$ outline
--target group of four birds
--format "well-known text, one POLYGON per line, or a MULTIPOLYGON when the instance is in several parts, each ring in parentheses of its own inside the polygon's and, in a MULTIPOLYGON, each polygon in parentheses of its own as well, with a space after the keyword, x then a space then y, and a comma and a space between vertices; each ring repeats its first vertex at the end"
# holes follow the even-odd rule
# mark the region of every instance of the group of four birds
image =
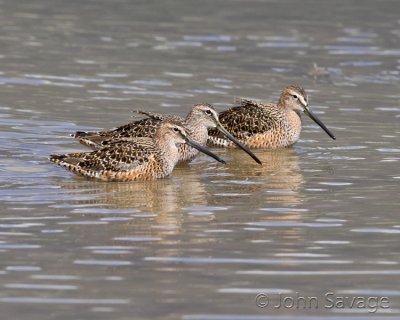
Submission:
POLYGON ((146 118, 129 123, 110 131, 88 132, 79 131, 71 135, 82 143, 94 149, 94 151, 50 156, 51 161, 79 175, 106 181, 120 181, 151 180, 169 176, 178 162, 190 161, 201 151, 222 163, 226 162, 207 149, 206 145, 217 147, 239 147, 251 156, 257 163, 261 164, 260 160, 251 152, 250 148, 261 148, 272 149, 290 146, 298 140, 302 128, 300 115, 303 111, 315 122, 334 140, 335 136, 330 131, 309 108, 307 95, 303 88, 296 86, 288 86, 282 92, 277 104, 271 103, 259 103, 255 101, 243 99, 238 99, 238 105, 218 114, 216 110, 209 104, 198 104, 194 106, 185 119, 172 115, 165 115, 148 112, 140 111, 146 118))

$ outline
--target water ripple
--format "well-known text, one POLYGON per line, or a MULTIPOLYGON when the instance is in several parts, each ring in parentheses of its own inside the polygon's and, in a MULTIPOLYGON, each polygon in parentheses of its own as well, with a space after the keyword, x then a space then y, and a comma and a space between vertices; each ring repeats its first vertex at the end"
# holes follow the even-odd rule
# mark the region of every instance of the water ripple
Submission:
POLYGON ((0 242, 0 249, 37 249, 42 247, 40 245, 26 244, 1 244, 0 242))
POLYGON ((283 265, 288 264, 292 265, 315 264, 350 264, 354 262, 347 260, 331 260, 327 259, 321 260, 317 259, 313 260, 305 259, 252 259, 230 258, 212 258, 190 257, 145 257, 144 260, 147 261, 172 262, 180 263, 211 264, 252 264, 275 265, 283 265))
POLYGON ((300 42, 266 42, 264 43, 258 43, 257 46, 261 48, 305 48, 309 47, 309 44, 308 43, 300 42))
POLYGON ((25 74, 25 76, 29 78, 40 79, 46 79, 59 80, 77 82, 102 82, 105 80, 98 78, 90 78, 83 76, 58 76, 50 75, 32 74, 25 74))
POLYGON ((11 284, 6 284, 3 286, 7 288, 18 289, 22 289, 43 290, 63 290, 61 291, 68 290, 77 290, 79 286, 71 285, 61 285, 43 284, 39 284, 19 283, 9 283, 11 284))
POLYGON ((8 271, 27 272, 32 271, 41 271, 41 267, 35 266, 20 265, 18 266, 7 266, 5 269, 8 271))
POLYGON ((158 241, 162 240, 162 238, 156 237, 150 237, 142 236, 144 237, 136 236, 131 236, 133 237, 126 236, 128 237, 117 237, 113 238, 113 240, 120 241, 129 241, 136 242, 153 241, 158 241))
POLYGON ((299 271, 295 270, 291 271, 287 270, 279 270, 275 271, 265 270, 246 270, 242 271, 238 271, 235 273, 240 274, 263 275, 269 275, 276 276, 274 275, 291 276, 327 276, 329 275, 346 276, 346 275, 350 276, 361 275, 359 276, 368 275, 389 275, 391 276, 396 275, 400 275, 400 270, 325 270, 299 271))
POLYGON ((343 224, 339 223, 320 223, 310 222, 290 221, 262 221, 258 222, 250 222, 245 224, 248 225, 264 227, 302 227, 319 228, 341 227, 343 224))
POLYGON ((249 294, 256 294, 260 293, 275 294, 279 293, 282 294, 287 293, 291 293, 294 291, 289 289, 273 288, 238 288, 232 287, 230 288, 222 288, 217 290, 217 292, 222 293, 228 293, 249 294))
POLYGON ((0 297, 0 302, 6 303, 27 304, 64 304, 68 305, 73 304, 94 304, 98 305, 105 304, 118 305, 125 304, 129 304, 131 300, 125 299, 90 299, 68 298, 58 298, 36 297, 0 297))
POLYGON ((172 84, 171 82, 159 80, 135 80, 130 83, 142 85, 157 86, 171 86, 172 84))
POLYGON ((78 280, 82 277, 70 275, 52 275, 34 274, 36 275, 32 275, 29 277, 33 279, 44 280, 51 280, 64 281, 77 280, 78 280))
MULTIPOLYGON (((183 320, 292 320, 295 318, 293 316, 271 315, 272 316, 264 315, 242 314, 239 315, 235 314, 187 314, 182 317, 183 320)), ((366 315, 360 316, 336 316, 324 315, 323 317, 324 320, 366 320, 366 315)), ((321 320, 322 318, 321 316, 312 316, 309 315, 305 316, 296 316, 295 319, 298 320, 321 320)), ((373 320, 398 320, 398 317, 394 316, 378 316, 374 315, 373 320)))
POLYGON ((95 266, 125 266, 132 265, 132 262, 123 260, 103 260, 89 259, 87 260, 76 260, 75 259, 74 264, 84 265, 95 266))
POLYGON ((370 233, 377 233, 394 234, 400 234, 400 230, 398 229, 391 229, 373 228, 355 228, 350 230, 351 232, 370 233))
POLYGON ((182 37, 185 41, 189 41, 208 42, 228 42, 232 41, 231 36, 225 35, 186 35, 182 37))

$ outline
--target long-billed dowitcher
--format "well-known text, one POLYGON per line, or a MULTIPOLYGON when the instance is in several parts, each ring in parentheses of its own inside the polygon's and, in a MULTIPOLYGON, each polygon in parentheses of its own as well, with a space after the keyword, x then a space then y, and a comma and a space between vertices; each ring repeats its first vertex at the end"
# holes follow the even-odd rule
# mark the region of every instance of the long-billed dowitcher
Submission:
MULTIPOLYGON (((186 128, 190 131, 190 135, 193 140, 200 145, 205 146, 207 142, 209 128, 214 128, 251 156, 257 163, 261 164, 261 162, 248 148, 244 146, 227 131, 220 123, 217 111, 210 104, 196 104, 192 109, 185 119, 174 115, 165 115, 141 111, 138 112, 147 116, 147 118, 132 122, 110 131, 90 132, 85 132, 79 131, 72 135, 79 140, 82 144, 95 148, 101 147, 120 139, 130 139, 134 137, 153 137, 157 128, 163 121, 171 119, 184 122, 186 128)), ((179 160, 182 162, 192 160, 200 151, 186 144, 183 144, 178 147, 180 156, 179 160)))
POLYGON ((116 141, 102 148, 89 152, 76 153, 60 155, 51 155, 49 160, 79 175, 106 181, 120 181, 151 180, 168 176, 172 171, 179 159, 179 153, 177 145, 185 143, 212 157, 221 163, 225 163, 223 160, 205 148, 190 139, 188 131, 181 122, 173 120, 163 121, 157 129, 153 138, 143 137, 129 140, 125 140, 116 141))
MULTIPOLYGON (((240 99, 238 101, 240 105, 227 110, 220 113, 219 117, 220 123, 241 142, 245 145, 251 148, 269 148, 271 149, 290 146, 296 142, 299 138, 302 127, 300 113, 304 112, 326 132, 332 139, 336 139, 334 135, 328 129, 309 108, 307 94, 303 88, 296 86, 288 86, 282 92, 279 100, 277 104, 271 103, 260 103, 252 100, 240 99)), ((233 146, 231 142, 227 140, 214 129, 210 129, 208 142, 210 146, 229 147, 233 146)))

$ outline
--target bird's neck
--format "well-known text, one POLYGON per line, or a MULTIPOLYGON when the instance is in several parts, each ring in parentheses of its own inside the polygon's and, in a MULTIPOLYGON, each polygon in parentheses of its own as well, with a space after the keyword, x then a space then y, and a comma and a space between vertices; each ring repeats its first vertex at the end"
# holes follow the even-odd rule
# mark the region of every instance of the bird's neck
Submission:
POLYGON ((189 114, 185 122, 188 127, 191 131, 190 133, 191 137, 194 141, 203 145, 207 141, 208 135, 208 128, 200 121, 193 116, 191 118, 189 114))

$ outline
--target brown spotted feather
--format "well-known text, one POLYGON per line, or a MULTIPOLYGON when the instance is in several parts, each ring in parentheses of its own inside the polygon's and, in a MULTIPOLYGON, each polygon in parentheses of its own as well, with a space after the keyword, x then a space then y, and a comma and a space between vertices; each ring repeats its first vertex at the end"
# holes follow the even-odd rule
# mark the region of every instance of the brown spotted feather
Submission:
POLYGON ((109 131, 87 132, 79 131, 72 135, 73 137, 78 139, 79 142, 94 149, 103 147, 119 140, 130 140, 137 137, 154 137, 157 129, 162 121, 170 120, 181 121, 185 120, 176 116, 165 116, 161 114, 143 111, 136 111, 140 114, 147 116, 146 118, 131 122, 109 131))
MULTIPOLYGON (((271 103, 262 103, 245 99, 240 99, 237 101, 238 105, 220 113, 219 118, 222 125, 230 132, 242 143, 248 147, 253 148, 265 148, 272 149, 276 148, 287 147, 295 143, 298 139, 302 128, 301 124, 300 111, 304 111, 304 105, 307 105, 307 95, 303 88, 295 86, 289 86, 284 88, 277 104, 271 103)), ((209 130, 208 145, 220 147, 232 147, 235 146, 218 131, 213 128, 209 130)))
POLYGON ((177 146, 184 143, 189 138, 189 134, 186 128, 180 122, 171 120, 161 122, 153 138, 144 137, 132 138, 128 140, 114 140, 107 146, 95 150, 91 152, 85 152, 60 155, 51 155, 49 160, 79 175, 91 178, 95 178, 106 181, 120 181, 151 180, 165 177, 169 175, 179 160, 179 155, 177 146))
MULTIPOLYGON (((121 126, 111 131, 89 132, 77 132, 71 136, 78 139, 80 143, 95 149, 104 147, 114 143, 116 141, 129 141, 138 137, 154 137, 157 129, 162 122, 167 121, 173 121, 184 122, 185 126, 189 132, 192 139, 197 143, 203 146, 207 144, 209 121, 208 116, 204 119, 204 115, 201 111, 202 108, 207 108, 216 112, 212 106, 207 104, 198 104, 193 107, 191 111, 185 119, 179 116, 173 115, 166 115, 145 111, 138 111, 136 112, 147 117, 121 126)), ((199 153, 197 149, 193 148, 186 144, 182 144, 178 146, 181 162, 190 161, 199 153)))
MULTIPOLYGON (((250 100, 240 99, 240 105, 232 108, 219 114, 219 120, 224 127, 238 139, 246 139, 255 134, 264 133, 276 129, 282 124, 283 119, 280 118, 279 112, 275 112, 276 105, 270 104, 262 104, 250 100), (266 113, 264 109, 269 109, 266 113)), ((223 135, 217 130, 213 128, 209 130, 209 135, 213 136, 223 137, 223 135)))
POLYGON ((147 180, 159 178, 169 174, 163 167, 164 160, 162 152, 154 143, 152 139, 142 138, 132 142, 118 142, 106 147, 89 152, 77 153, 59 156, 57 155, 51 156, 50 160, 69 170, 86 177, 96 178, 107 181, 120 181, 147 180))

